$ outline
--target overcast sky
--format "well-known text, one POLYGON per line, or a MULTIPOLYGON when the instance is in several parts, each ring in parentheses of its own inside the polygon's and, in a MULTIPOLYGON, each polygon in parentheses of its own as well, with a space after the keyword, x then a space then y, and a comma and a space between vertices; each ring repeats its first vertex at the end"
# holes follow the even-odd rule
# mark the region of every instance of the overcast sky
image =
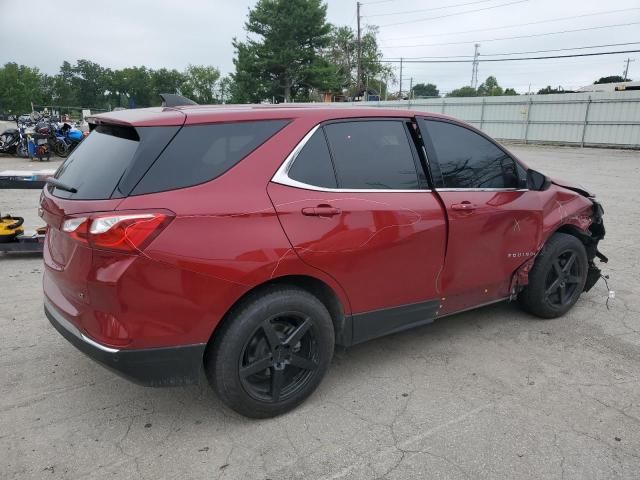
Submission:
MULTIPOLYGON (((243 27, 248 10, 256 2, 245 0, 222 1, 216 0, 111 0, 104 2, 65 3, 36 0, 26 12, 22 1, 0 0, 2 15, 0 22, 0 63, 11 61, 38 67, 46 73, 55 74, 63 60, 89 59, 111 68, 139 65, 182 69, 189 64, 211 64, 227 74, 233 70, 231 41, 234 36, 245 38, 243 27)), ((532 56, 640 49, 640 0, 617 0, 613 2, 590 0, 371 0, 362 4, 363 25, 380 25, 379 42, 386 58, 473 56, 474 42, 480 43, 480 56, 503 53, 535 51, 634 42, 639 43, 591 49, 517 55, 512 56, 532 56), (568 33, 531 36, 567 30, 583 30, 568 33)), ((602 76, 622 74, 627 55, 638 60, 630 65, 630 78, 640 79, 640 52, 605 56, 514 62, 479 63, 479 81, 494 74, 503 87, 514 87, 520 93, 549 85, 574 88, 590 83, 602 76)), ((434 82, 444 92, 470 83, 471 64, 451 64, 407 64, 403 70, 404 82, 434 82)), ((356 0, 328 0, 328 21, 341 25, 356 25, 356 0)))

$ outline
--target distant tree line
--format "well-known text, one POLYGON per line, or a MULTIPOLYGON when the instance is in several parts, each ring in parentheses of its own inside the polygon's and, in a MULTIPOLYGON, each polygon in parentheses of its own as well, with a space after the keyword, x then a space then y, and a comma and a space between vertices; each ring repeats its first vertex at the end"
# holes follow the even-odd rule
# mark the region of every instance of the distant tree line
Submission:
POLYGON ((485 81, 476 88, 470 86, 466 86, 453 90, 446 95, 449 97, 466 97, 489 96, 519 95, 513 88, 507 88, 505 89, 498 84, 496 77, 490 75, 485 81))
POLYGON ((110 69, 88 60, 81 59, 74 64, 64 61, 57 75, 49 75, 41 72, 36 68, 9 62, 0 68, 0 109, 6 112, 23 113, 31 110, 31 104, 70 107, 86 107, 98 109, 106 109, 118 107, 144 107, 160 105, 161 101, 159 93, 180 93, 200 103, 221 103, 230 97, 230 78, 222 78, 218 69, 211 66, 190 65, 185 71, 164 68, 155 70, 143 66, 118 69, 110 69))

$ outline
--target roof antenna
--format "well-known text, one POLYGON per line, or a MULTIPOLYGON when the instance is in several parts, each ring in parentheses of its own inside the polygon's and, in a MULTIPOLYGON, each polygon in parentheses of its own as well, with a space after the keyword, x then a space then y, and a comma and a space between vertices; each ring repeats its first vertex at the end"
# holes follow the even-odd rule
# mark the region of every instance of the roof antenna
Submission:
POLYGON ((191 99, 175 94, 166 93, 162 93, 158 95, 162 98, 162 107, 175 107, 189 105, 199 105, 191 99))

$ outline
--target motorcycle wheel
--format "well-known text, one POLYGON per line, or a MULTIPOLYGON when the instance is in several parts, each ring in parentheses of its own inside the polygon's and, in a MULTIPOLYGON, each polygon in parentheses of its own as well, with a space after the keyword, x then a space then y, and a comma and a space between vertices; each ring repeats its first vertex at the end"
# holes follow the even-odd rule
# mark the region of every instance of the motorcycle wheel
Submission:
POLYGON ((27 158, 29 157, 29 153, 27 144, 23 142, 21 142, 17 144, 16 149, 16 154, 18 157, 27 158))
POLYGON ((13 136, 4 133, 0 135, 0 153, 4 153, 11 154, 15 153, 16 146, 11 144, 14 140, 13 136))
POLYGON ((62 142, 59 142, 55 144, 54 153, 59 157, 64 158, 68 157, 70 153, 71 148, 70 150, 69 146, 62 142))

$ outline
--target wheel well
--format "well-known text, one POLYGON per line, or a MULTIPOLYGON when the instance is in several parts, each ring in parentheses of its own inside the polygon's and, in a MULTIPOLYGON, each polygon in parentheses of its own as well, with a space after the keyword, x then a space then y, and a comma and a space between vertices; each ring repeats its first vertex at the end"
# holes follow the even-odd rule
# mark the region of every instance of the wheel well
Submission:
POLYGON ((326 307, 332 319, 335 334, 336 344, 341 345, 347 345, 351 338, 350 324, 346 320, 343 307, 333 289, 324 282, 314 277, 299 275, 289 275, 270 280, 254 287, 239 298, 231 307, 216 327, 209 341, 209 346, 212 345, 216 333, 221 331, 231 312, 240 304, 250 299, 275 286, 290 286, 302 289, 310 293, 320 300, 326 307))
POLYGON ((593 241, 590 235, 585 233, 574 225, 565 224, 559 227, 554 233, 562 233, 570 235, 575 237, 581 241, 584 245, 586 250, 589 261, 593 260, 595 254, 595 250, 593 246, 593 241))

